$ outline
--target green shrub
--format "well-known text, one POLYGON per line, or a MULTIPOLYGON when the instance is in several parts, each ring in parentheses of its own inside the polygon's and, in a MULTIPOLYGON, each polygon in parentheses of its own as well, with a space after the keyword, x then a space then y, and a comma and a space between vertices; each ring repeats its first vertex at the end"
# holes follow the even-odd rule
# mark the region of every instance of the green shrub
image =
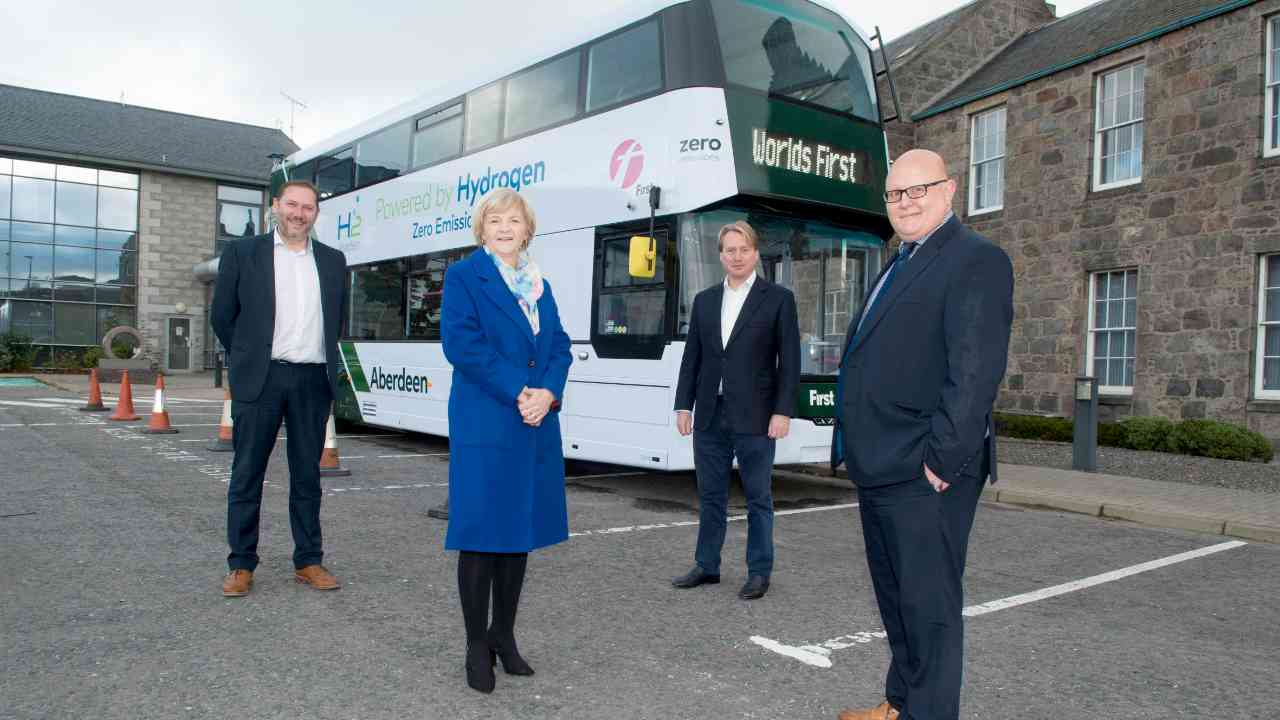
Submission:
POLYGON ((0 334, 0 371, 30 371, 36 355, 36 348, 32 346, 30 337, 24 334, 15 332, 0 334))
POLYGON ((1124 419, 1119 425, 1123 432, 1123 439, 1119 447, 1147 451, 1167 451, 1169 438, 1174 428, 1173 422, 1163 417, 1144 417, 1136 416, 1124 419))
POLYGON ((53 368, 66 371, 80 370, 84 368, 83 353, 83 349, 79 348, 55 348, 53 356, 53 368))
POLYGON ((1112 447, 1127 447, 1126 442, 1126 433, 1125 429, 1121 423, 1099 423, 1097 430, 1097 441, 1099 446, 1112 447))
POLYGON ((1021 439, 1070 442, 1073 435, 1072 421, 1066 418, 996 413, 993 417, 998 435, 1021 439))
POLYGON ((102 348, 98 346, 94 346, 86 349, 83 355, 83 368, 90 369, 96 368, 99 360, 103 358, 105 354, 102 348))
POLYGON ((1242 427, 1218 421, 1194 419, 1181 421, 1174 427, 1168 438, 1168 446, 1171 451, 1190 455, 1246 461, 1269 462, 1273 456, 1273 447, 1262 435, 1242 427))

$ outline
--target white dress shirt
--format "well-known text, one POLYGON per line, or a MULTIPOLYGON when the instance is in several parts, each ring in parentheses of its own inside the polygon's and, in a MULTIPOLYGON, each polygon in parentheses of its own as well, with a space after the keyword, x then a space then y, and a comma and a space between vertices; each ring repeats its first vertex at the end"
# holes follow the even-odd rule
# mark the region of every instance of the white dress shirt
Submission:
MULTIPOLYGON (((746 299, 756 278, 756 274, 753 270, 750 275, 735 289, 731 287, 727 275, 724 281, 724 290, 721 311, 721 330, 722 348, 726 347, 746 299)), ((718 389, 718 393, 723 394, 723 378, 718 389)))
POLYGON ((735 289, 731 287, 727 275, 724 281, 724 291, 721 310, 721 330, 722 348, 726 346, 747 297, 756 278, 756 274, 753 270, 750 275, 735 289))
POLYGON ((323 318, 318 271, 310 239, 302 251, 293 251, 285 244, 277 228, 274 234, 273 256, 274 260, 274 289, 276 306, 271 355, 272 359, 298 363, 326 363, 326 354, 324 345, 323 318))

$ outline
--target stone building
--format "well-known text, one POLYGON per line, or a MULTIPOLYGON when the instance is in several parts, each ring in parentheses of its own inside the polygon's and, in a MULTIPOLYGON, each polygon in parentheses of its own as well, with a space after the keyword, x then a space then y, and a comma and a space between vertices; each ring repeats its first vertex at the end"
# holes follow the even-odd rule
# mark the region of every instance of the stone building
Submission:
POLYGON ((105 332, 116 325, 135 326, 143 336, 145 352, 167 373, 200 370, 208 364, 213 341, 206 317, 210 289, 193 273, 193 267, 213 257, 227 240, 261 232, 273 154, 289 154, 298 148, 278 130, 0 84, 0 333, 17 330, 34 338, 37 367, 74 367, 86 349, 100 343, 105 332))
POLYGON ((1103 420, 1133 415, 1219 419, 1280 437, 1280 0, 1106 0, 1059 19, 1042 0, 978 0, 888 43, 886 51, 903 105, 904 122, 892 124, 892 153, 913 145, 940 151, 959 185, 954 209, 961 219, 1006 248, 1016 269, 1015 318, 1007 375, 997 405, 1007 411, 1069 416, 1074 377, 1087 374, 1099 378, 1103 420))

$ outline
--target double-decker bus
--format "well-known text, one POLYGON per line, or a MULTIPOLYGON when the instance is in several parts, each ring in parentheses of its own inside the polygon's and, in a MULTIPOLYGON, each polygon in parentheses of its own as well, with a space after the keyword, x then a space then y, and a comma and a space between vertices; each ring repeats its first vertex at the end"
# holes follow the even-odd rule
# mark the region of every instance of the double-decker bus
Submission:
POLYGON ((456 63, 458 78, 444 87, 285 159, 272 180, 307 179, 322 192, 316 237, 346 253, 352 306, 340 347, 347 377, 334 414, 346 421, 446 436, 451 371, 440 346, 441 295, 446 268, 475 249, 470 217, 478 201, 493 188, 510 187, 525 195, 537 213, 537 233, 529 249, 553 287, 574 354, 561 416, 565 457, 668 470, 693 467, 692 443, 677 433, 672 403, 694 294, 722 280, 716 233, 724 223, 743 218, 760 232, 760 274, 793 290, 799 310, 802 368, 796 416, 776 452, 777 463, 817 462, 829 457, 835 382, 846 326, 879 266, 890 230, 881 199, 888 158, 871 57, 871 39, 830 4, 805 0, 687 0, 633 3, 621 16, 601 19, 570 42, 487 77, 467 77, 466 62, 456 63))

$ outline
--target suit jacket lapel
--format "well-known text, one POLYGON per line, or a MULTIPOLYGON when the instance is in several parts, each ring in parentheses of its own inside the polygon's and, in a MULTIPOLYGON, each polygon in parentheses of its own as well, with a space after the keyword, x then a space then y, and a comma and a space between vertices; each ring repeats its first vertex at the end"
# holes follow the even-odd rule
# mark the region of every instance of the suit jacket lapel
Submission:
MULTIPOLYGON (((314 261, 316 265, 322 309, 322 328, 327 329, 329 325, 329 321, 335 311, 332 305, 332 298, 327 290, 331 285, 326 281, 329 274, 329 264, 327 254, 322 258, 322 249, 316 242, 311 241, 311 247, 314 261)), ((327 332, 325 337, 326 349, 328 344, 327 332)))
POLYGON ((902 267, 897 268, 893 282, 883 296, 876 299, 868 317, 863 321, 864 331, 859 334, 858 342, 860 346, 883 318, 892 305, 915 279, 937 258, 954 229, 953 223, 958 223, 954 216, 936 231, 927 240, 902 267))
POLYGON ((855 337, 859 322, 867 308, 866 307, 867 303, 870 299, 875 287, 880 283, 881 279, 887 272, 891 266, 886 263, 881 268, 879 272, 865 293, 856 313, 854 315, 850 322, 846 332, 845 344, 842 350, 842 358, 851 350, 850 345, 853 341, 855 337))
POLYGON ((537 344, 529 322, 518 302, 488 254, 481 248, 472 255, 478 277, 485 292, 518 326, 531 344, 537 344))
POLYGON ((268 339, 273 335, 276 312, 276 300, 274 266, 274 233, 270 233, 260 238, 255 249, 255 259, 262 273, 264 273, 266 295, 263 301, 266 312, 265 324, 268 330, 268 339))
POLYGON ((766 287, 767 281, 757 276, 751 287, 738 315, 728 341, 725 345, 726 349, 737 338, 748 319, 759 305, 767 291, 766 287))
POLYGON ((711 323, 715 329, 715 341, 714 346, 718 351, 722 351, 724 347, 722 342, 723 334, 722 321, 723 315, 722 310, 722 306, 724 299, 724 286, 722 282, 712 288, 712 302, 707 303, 705 311, 710 311, 714 313, 711 323))

